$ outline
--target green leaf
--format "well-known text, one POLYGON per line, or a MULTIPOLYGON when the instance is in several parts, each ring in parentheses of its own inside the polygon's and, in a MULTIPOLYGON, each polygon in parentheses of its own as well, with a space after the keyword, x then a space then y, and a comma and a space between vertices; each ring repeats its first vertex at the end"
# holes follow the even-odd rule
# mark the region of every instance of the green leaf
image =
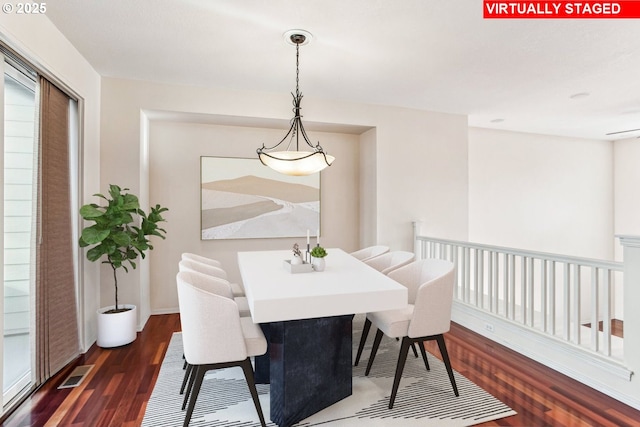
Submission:
POLYGON ((87 251, 87 259, 93 262, 99 260, 102 256, 106 254, 105 249, 106 248, 101 245, 99 245, 87 251))
POLYGON ((95 218, 100 217, 104 215, 104 211, 98 206, 94 204, 91 204, 82 206, 79 212, 83 219, 88 220, 95 218))
POLYGON ((109 189, 109 193, 110 195, 113 200, 117 200, 120 196, 121 192, 121 188, 120 187, 116 185, 110 184, 109 189))
POLYGON ((109 236, 110 232, 111 231, 96 224, 82 230, 81 240, 85 242, 88 245, 99 243, 109 236))
POLYGON ((134 195, 130 194, 126 194, 123 196, 123 200, 122 209, 127 210, 138 210, 139 208, 139 203, 138 198, 134 195))
POLYGON ((115 244, 121 247, 125 247, 129 245, 130 245, 132 239, 131 238, 129 234, 125 232, 120 231, 111 234, 111 238, 115 244))
POLYGON ((104 252, 110 256, 117 252, 117 247, 115 243, 109 239, 108 239, 104 241, 103 240, 102 246, 104 246, 104 252))

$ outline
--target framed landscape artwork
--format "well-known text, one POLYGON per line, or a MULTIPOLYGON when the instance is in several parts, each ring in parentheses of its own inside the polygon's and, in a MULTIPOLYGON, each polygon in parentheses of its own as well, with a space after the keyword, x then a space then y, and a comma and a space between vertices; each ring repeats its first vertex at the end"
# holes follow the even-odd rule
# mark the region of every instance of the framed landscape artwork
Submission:
POLYGON ((220 239, 306 237, 308 232, 314 237, 320 229, 320 173, 307 176, 289 176, 278 173, 265 166, 257 159, 213 157, 202 156, 201 161, 201 236, 202 240, 220 239))

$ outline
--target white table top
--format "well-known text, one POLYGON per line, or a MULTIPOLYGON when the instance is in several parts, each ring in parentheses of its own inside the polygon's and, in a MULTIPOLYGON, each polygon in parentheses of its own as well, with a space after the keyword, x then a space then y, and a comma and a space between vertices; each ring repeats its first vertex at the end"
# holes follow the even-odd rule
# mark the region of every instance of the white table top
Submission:
POLYGON ((239 252, 238 257, 239 266, 253 321, 257 323, 303 319, 380 311, 401 308, 407 305, 407 289, 403 286, 340 249, 329 247, 325 271, 293 274, 284 269, 283 261, 292 258, 291 250, 269 251, 239 252))

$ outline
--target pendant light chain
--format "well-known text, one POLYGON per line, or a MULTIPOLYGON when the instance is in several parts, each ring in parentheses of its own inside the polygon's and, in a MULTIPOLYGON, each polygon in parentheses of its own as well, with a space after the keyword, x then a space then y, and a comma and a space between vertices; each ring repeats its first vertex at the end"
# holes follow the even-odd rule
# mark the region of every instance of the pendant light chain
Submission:
POLYGON ((299 90, 299 49, 300 43, 296 41, 296 95, 294 98, 294 110, 293 127, 293 131, 287 149, 288 150, 295 137, 295 143, 296 151, 299 151, 299 138, 300 134, 298 126, 300 125, 300 121, 301 117, 300 112, 300 102, 301 98, 299 90))
POLYGON ((296 44, 296 96, 299 96, 299 44, 296 44))

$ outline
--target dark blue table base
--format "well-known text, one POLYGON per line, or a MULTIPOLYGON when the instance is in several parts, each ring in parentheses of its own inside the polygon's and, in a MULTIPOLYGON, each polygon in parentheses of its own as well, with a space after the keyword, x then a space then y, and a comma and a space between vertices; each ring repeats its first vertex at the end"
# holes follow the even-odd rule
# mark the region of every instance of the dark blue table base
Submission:
POLYGON ((270 406, 271 420, 281 427, 288 427, 333 404, 352 394, 352 315, 277 322, 261 325, 269 343, 267 355, 256 358, 256 383, 270 383, 270 406))

